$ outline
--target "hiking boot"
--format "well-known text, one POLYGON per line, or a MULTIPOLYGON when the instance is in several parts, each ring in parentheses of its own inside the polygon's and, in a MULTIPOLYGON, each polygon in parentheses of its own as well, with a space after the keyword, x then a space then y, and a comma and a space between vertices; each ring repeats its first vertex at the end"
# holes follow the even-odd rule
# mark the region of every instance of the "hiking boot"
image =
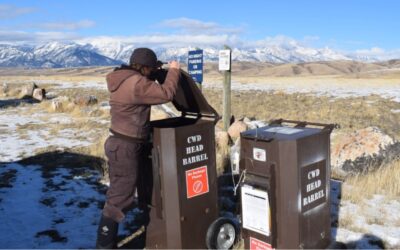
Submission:
POLYGON ((118 224, 118 223, 114 221, 114 220, 103 215, 102 216, 99 225, 97 233, 96 249, 116 249, 117 247, 118 224))

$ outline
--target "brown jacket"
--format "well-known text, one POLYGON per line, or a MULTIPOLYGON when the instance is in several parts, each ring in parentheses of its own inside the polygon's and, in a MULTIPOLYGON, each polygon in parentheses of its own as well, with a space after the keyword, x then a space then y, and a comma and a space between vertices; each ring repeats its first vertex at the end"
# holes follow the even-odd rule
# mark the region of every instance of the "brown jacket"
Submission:
POLYGON ((159 104, 166 103, 172 100, 176 92, 178 82, 180 73, 179 69, 169 69, 164 83, 161 85, 147 78, 136 71, 128 69, 122 69, 109 73, 106 78, 108 90, 110 91, 111 121, 111 130, 123 135, 139 139, 147 140, 150 130, 150 109, 152 104, 159 104))

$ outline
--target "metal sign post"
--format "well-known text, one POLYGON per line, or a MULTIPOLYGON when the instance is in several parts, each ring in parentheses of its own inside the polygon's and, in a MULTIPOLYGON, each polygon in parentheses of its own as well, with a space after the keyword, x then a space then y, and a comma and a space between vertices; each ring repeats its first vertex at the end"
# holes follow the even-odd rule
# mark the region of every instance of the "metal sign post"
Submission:
POLYGON ((197 50, 189 51, 188 54, 188 72, 195 82, 200 89, 201 91, 201 86, 203 79, 203 50, 199 49, 195 49, 197 50))
POLYGON ((227 131, 230 125, 231 109, 231 48, 226 45, 225 44, 224 49, 225 50, 220 50, 219 53, 219 69, 220 71, 224 71, 224 77, 223 98, 223 118, 224 130, 227 131))

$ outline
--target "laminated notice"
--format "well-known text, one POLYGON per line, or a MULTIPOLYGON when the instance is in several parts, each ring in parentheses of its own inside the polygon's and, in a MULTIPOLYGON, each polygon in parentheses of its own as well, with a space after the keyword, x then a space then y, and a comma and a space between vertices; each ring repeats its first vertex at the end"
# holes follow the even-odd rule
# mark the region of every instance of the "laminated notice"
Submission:
POLYGON ((265 190, 255 189, 252 187, 247 185, 243 185, 241 189, 242 212, 243 228, 245 228, 259 233, 264 235, 269 236, 271 231, 270 227, 271 219, 270 207, 269 203, 268 194, 265 190))

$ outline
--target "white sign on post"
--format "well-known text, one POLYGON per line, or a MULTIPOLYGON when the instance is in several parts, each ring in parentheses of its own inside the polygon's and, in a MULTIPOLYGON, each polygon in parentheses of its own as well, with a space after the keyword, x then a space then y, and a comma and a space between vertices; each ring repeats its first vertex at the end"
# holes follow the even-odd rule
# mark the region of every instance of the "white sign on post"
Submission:
POLYGON ((228 71, 230 70, 231 58, 231 51, 229 50, 220 50, 219 53, 219 70, 222 71, 228 71))

